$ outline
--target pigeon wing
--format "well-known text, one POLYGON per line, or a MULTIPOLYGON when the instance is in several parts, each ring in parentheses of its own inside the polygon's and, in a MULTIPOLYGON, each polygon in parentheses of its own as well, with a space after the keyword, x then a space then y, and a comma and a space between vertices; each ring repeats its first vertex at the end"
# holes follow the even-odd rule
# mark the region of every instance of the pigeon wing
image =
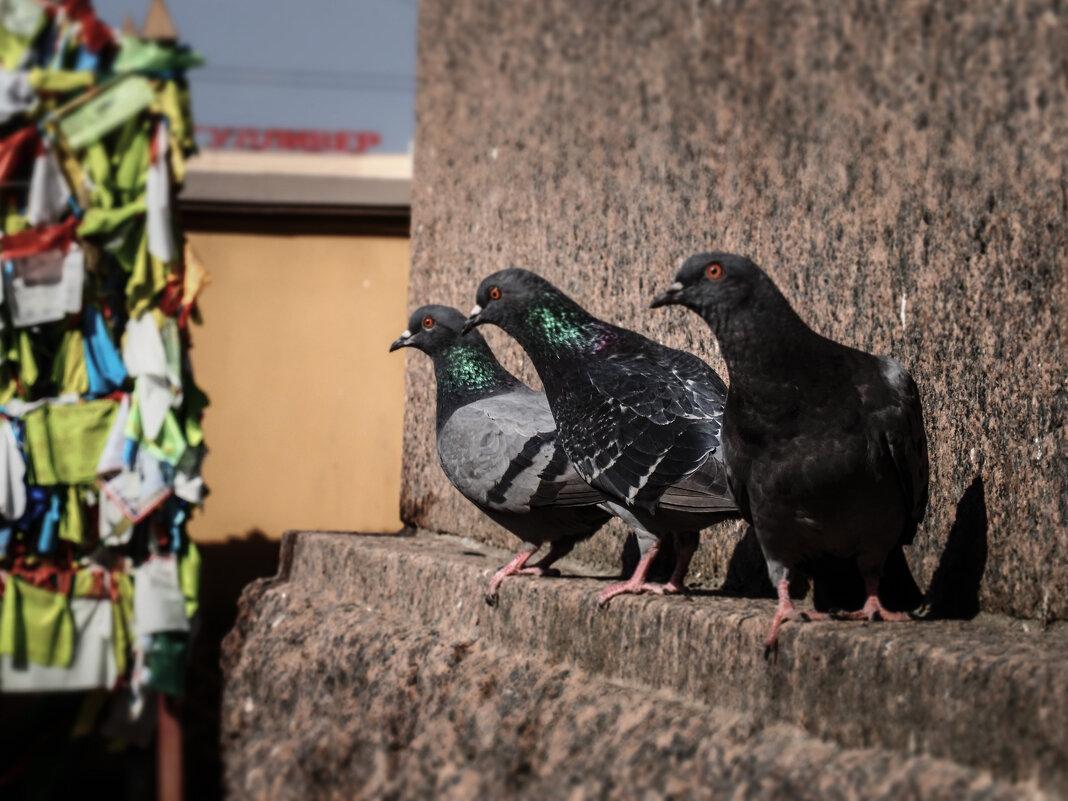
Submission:
POLYGON ((717 511, 732 512, 737 510, 738 506, 730 489, 726 467, 717 457, 710 456, 700 469, 681 481, 667 488, 659 500, 658 508, 695 513, 705 513, 717 511))
POLYGON ((692 362, 662 358, 677 351, 664 354, 615 356, 584 364, 584 379, 567 400, 560 420, 566 449, 580 475, 588 482, 625 503, 654 511, 664 491, 694 474, 718 447, 722 401, 713 388, 695 380, 698 372, 692 362))
MULTIPOLYGON (((892 358, 884 357, 879 359, 885 392, 878 393, 880 402, 871 412, 871 420, 894 466, 907 512, 911 521, 916 525, 923 520, 928 500, 929 484, 929 458, 921 404, 916 384, 906 370, 892 358)), ((910 536, 904 544, 912 542, 910 536)))
POLYGON ((602 502, 603 496, 580 479, 557 446, 553 418, 543 394, 527 389, 482 399, 456 410, 441 428, 438 437, 438 453, 443 469, 450 480, 469 500, 493 510, 517 514, 527 514, 533 506, 583 506, 602 502))

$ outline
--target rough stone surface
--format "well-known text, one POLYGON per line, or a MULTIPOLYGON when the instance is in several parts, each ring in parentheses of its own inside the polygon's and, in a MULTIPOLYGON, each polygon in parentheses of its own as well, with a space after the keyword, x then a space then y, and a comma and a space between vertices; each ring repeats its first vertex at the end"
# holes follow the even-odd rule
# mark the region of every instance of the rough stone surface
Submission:
POLYGON ((1038 798, 1068 791, 1068 745, 1062 725, 1068 717, 1068 629, 1058 623, 1048 631, 989 615, 975 621, 898 624, 815 623, 784 628, 778 662, 765 663, 759 645, 774 605, 767 601, 717 597, 635 598, 598 613, 592 596, 604 580, 581 576, 582 565, 564 562, 567 579, 512 579, 503 584, 500 607, 491 610, 479 600, 484 581, 507 554, 474 541, 440 537, 366 537, 304 532, 285 540, 279 579, 257 581, 244 593, 237 625, 224 644, 223 742, 229 795, 235 798, 963 798, 1038 798))
MULTIPOLYGON (((709 334, 697 317, 682 310, 650 311, 647 302, 669 282, 679 258, 710 247, 748 254, 767 269, 814 329, 843 342, 900 359, 914 375, 924 398, 933 465, 929 515, 908 555, 921 586, 932 585, 945 614, 973 615, 977 608, 1044 620, 1068 617, 1068 390, 1064 322, 1068 317, 1068 18, 1055 0, 863 3, 628 0, 617 4, 592 0, 423 0, 420 6, 418 83, 410 306, 437 301, 469 309, 479 278, 498 268, 523 265, 546 275, 600 316, 702 355, 722 371, 709 334)), ((402 516, 407 522, 514 547, 511 537, 485 520, 448 485, 434 458, 431 364, 417 355, 409 358, 402 516)), ((717 581, 727 574, 741 527, 726 526, 707 535, 692 572, 717 581)), ((618 568, 620 537, 602 533, 579 555, 618 568)), ((498 331, 489 332, 507 365, 533 380, 532 369, 498 331)))

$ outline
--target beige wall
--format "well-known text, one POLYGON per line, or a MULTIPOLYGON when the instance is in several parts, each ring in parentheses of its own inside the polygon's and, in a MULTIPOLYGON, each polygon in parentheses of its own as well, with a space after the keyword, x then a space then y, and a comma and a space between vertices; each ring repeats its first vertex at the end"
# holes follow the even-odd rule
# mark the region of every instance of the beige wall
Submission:
POLYGON ((197 381, 212 399, 203 424, 209 452, 203 472, 211 493, 189 529, 198 542, 214 542, 260 530, 273 539, 292 527, 375 532, 399 530, 399 491, 403 413, 404 356, 387 352, 390 343, 406 325, 408 241, 402 238, 193 233, 188 237, 213 278, 199 300, 204 326, 193 328, 192 362, 197 381))

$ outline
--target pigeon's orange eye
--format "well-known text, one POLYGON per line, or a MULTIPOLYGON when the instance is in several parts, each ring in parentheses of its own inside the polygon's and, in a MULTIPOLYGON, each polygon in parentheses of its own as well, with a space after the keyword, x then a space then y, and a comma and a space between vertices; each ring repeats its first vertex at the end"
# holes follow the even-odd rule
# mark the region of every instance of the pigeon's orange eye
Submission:
POLYGON ((499 299, 501 297, 501 293, 500 289, 496 286, 490 288, 489 293, 490 299, 495 300, 499 299))
POLYGON ((709 279, 713 280, 717 280, 721 278, 723 274, 723 269, 721 265, 717 263, 710 263, 706 269, 706 274, 709 279))
POLYGON ((429 329, 433 327, 434 321, 432 317, 428 316, 423 319, 422 324, 425 329, 429 329))

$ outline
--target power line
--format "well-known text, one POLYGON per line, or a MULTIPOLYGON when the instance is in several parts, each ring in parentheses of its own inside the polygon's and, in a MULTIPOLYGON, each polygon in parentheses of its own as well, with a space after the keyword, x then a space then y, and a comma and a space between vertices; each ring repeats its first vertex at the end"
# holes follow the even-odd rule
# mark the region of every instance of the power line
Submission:
POLYGON ((251 84, 302 88, 410 93, 415 91, 415 79, 412 75, 328 70, 291 70, 271 68, 227 66, 214 66, 202 69, 193 74, 194 80, 199 82, 233 84, 251 84))

